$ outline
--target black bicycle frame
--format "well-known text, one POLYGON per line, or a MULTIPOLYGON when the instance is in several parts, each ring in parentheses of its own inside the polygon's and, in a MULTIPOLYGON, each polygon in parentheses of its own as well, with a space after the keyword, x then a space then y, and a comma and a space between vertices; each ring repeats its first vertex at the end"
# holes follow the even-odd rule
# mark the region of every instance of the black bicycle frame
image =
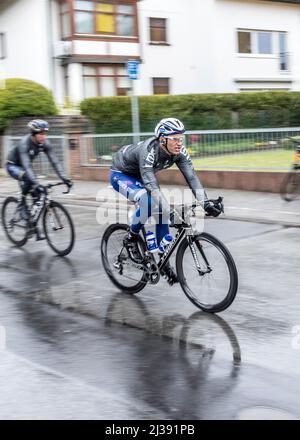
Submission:
POLYGON ((38 206, 38 211, 36 211, 32 220, 32 224, 35 226, 37 225, 40 218, 46 206, 47 201, 47 197, 46 194, 43 198, 43 200, 39 199, 34 205, 36 206, 36 204, 38 201, 42 202, 41 206, 39 208, 38 206))
MULTIPOLYGON (((161 259, 157 265, 158 269, 161 270, 169 260, 171 256, 183 238, 185 234, 185 228, 180 228, 177 233, 173 241, 163 254, 161 259)), ((144 228, 143 226, 142 231, 145 241, 146 243, 146 233, 145 226, 144 228)))

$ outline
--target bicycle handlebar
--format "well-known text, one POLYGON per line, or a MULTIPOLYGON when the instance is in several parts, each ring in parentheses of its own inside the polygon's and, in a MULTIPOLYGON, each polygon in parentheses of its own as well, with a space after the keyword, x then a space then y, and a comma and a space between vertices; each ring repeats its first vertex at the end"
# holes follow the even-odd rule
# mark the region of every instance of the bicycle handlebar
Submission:
POLYGON ((59 183, 51 184, 46 185, 46 188, 51 189, 53 187, 57 186, 66 185, 68 187, 67 191, 64 191, 61 193, 66 194, 70 193, 71 188, 72 187, 67 185, 63 182, 57 182, 59 183))
MULTIPOLYGON (((194 210, 197 206, 201 206, 200 202, 198 202, 191 205, 192 210, 193 208, 194 210)), ((218 199, 215 200, 219 203, 221 203, 223 201, 223 197, 221 196, 219 196, 218 199)))

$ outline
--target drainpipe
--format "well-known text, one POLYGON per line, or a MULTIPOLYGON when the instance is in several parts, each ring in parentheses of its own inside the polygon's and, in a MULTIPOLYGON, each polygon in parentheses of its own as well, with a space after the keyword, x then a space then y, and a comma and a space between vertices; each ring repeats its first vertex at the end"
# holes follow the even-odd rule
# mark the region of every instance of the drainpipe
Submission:
POLYGON ((48 44, 48 52, 50 60, 49 67, 50 90, 52 90, 54 97, 54 98, 56 102, 56 98, 55 75, 55 62, 53 46, 54 42, 53 39, 53 28, 52 5, 52 0, 46 0, 46 28, 48 44))

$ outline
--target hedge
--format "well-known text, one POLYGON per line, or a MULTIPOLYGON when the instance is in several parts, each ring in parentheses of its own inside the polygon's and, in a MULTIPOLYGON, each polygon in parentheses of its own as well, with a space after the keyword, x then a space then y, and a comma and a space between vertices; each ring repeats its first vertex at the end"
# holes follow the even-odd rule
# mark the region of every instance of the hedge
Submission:
POLYGON ((15 78, 5 80, 5 88, 0 89, 0 130, 4 130, 10 123, 15 118, 23 116, 28 116, 39 117, 45 115, 57 115, 57 109, 51 92, 41 85, 29 80, 15 78))
MULTIPOLYGON (((300 92, 278 92, 259 92, 220 94, 159 95, 139 97, 140 123, 142 132, 152 132, 156 124, 161 118, 169 116, 176 117, 182 120, 188 130, 230 129, 241 128, 265 128, 295 126, 300 126, 300 92)), ((98 97, 83 100, 80 105, 82 114, 89 118, 94 124, 98 133, 123 133, 132 131, 130 97, 98 97)))

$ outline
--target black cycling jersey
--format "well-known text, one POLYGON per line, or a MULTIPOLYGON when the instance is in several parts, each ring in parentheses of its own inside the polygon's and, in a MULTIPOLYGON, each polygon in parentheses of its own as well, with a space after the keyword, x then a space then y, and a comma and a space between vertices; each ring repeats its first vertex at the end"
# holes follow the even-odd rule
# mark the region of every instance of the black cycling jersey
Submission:
POLYGON ((191 159, 185 147, 183 146, 180 153, 176 155, 170 155, 162 149, 158 140, 154 137, 145 141, 129 145, 123 147, 115 154, 112 165, 112 170, 119 171, 142 180, 147 191, 155 192, 159 191, 159 186, 155 174, 158 170, 166 169, 176 164, 184 176, 187 183, 198 201, 202 204, 207 200, 207 196, 199 179, 195 172, 191 159))
POLYGON ((40 145, 33 142, 30 134, 21 139, 20 143, 14 148, 10 151, 7 158, 7 162, 14 164, 23 168, 29 181, 34 185, 38 184, 38 181, 31 164, 39 154, 40 152, 44 152, 47 156, 49 160, 57 174, 62 180, 66 178, 65 174, 55 153, 52 146, 47 139, 44 144, 40 145))

